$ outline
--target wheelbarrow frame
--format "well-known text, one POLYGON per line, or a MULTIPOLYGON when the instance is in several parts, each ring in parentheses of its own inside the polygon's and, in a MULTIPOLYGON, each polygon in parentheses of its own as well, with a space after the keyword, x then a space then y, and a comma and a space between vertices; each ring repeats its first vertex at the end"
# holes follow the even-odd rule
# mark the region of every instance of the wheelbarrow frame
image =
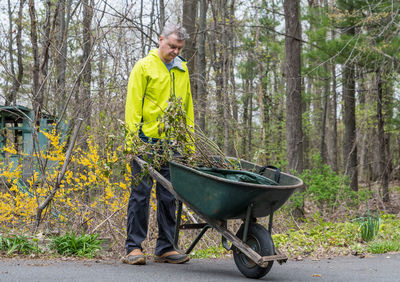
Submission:
MULTIPOLYGON (((227 224, 228 220, 222 220, 213 218, 202 213, 194 206, 185 199, 180 196, 174 189, 171 182, 164 177, 156 170, 150 166, 143 160, 136 156, 133 158, 141 167, 145 167, 151 176, 155 179, 172 194, 173 194, 178 201, 177 217, 175 230, 174 247, 178 249, 179 233, 179 229, 202 229, 201 231, 189 247, 185 252, 186 254, 190 253, 208 229, 213 228, 217 230, 222 236, 222 245, 228 250, 232 250, 232 245, 254 262, 261 267, 267 267, 269 262, 276 261, 281 264, 287 261, 288 257, 280 252, 275 246, 274 251, 274 255, 262 256, 259 254, 246 244, 247 236, 250 224, 257 219, 252 216, 253 203, 249 203, 244 221, 244 225, 243 238, 240 238, 227 229, 227 224), (182 203, 183 203, 196 213, 205 223, 189 224, 185 224, 181 225, 182 203), (231 242, 231 246, 228 245, 227 240, 231 242)), ((274 210, 271 208, 269 215, 268 230, 271 234, 273 222, 273 216, 274 210)), ((303 182, 299 179, 300 182, 296 185, 289 188, 295 189, 303 187, 303 182)), ((290 187, 282 187, 284 189, 290 187)), ((255 164, 247 163, 251 165, 255 164)))

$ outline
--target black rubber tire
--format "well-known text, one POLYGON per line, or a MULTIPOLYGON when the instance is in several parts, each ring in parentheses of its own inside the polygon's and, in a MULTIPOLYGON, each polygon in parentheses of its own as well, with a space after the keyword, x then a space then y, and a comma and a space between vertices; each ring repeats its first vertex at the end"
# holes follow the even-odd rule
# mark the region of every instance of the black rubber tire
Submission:
MULTIPOLYGON (((255 251, 262 256, 274 255, 274 244, 271 236, 269 232, 261 225, 256 223, 252 223, 249 227, 247 238, 245 243, 255 251)), ((273 261, 269 262, 265 268, 258 265, 241 252, 233 245, 233 254, 235 263, 239 270, 245 277, 257 279, 265 276, 269 272, 273 265, 273 261)), ((243 239, 244 224, 242 224, 238 231, 236 235, 239 239, 243 239)))

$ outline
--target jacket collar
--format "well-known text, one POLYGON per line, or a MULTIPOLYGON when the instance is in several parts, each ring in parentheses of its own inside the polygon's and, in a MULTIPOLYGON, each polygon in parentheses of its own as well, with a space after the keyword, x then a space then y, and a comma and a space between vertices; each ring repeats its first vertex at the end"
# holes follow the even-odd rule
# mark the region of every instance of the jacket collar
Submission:
MULTIPOLYGON (((173 61, 173 65, 171 69, 176 67, 177 68, 183 71, 185 71, 184 67, 183 66, 183 62, 185 62, 187 61, 180 56, 177 56, 173 61)), ((155 56, 160 60, 162 61, 160 57, 158 55, 158 49, 154 49, 150 51, 149 55, 155 56)))

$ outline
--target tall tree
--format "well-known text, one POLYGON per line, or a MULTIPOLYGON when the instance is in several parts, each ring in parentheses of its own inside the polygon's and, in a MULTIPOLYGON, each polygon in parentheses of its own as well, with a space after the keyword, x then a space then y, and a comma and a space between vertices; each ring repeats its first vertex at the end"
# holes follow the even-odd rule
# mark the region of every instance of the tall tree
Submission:
POLYGON ((30 30, 30 37, 32 48, 33 65, 32 70, 32 102, 34 113, 35 122, 39 123, 40 119, 41 112, 43 104, 43 87, 41 87, 40 77, 40 63, 39 48, 38 39, 37 22, 36 9, 34 0, 29 0, 29 5, 30 25, 31 23, 30 30))
POLYGON ((17 53, 18 59, 18 76, 15 71, 14 54, 14 38, 13 15, 13 9, 10 0, 6 3, 8 4, 8 17, 9 21, 8 40, 9 66, 10 64, 10 74, 12 77, 12 85, 11 90, 6 92, 5 99, 5 105, 13 105, 16 103, 17 93, 22 81, 23 69, 21 54, 21 38, 22 26, 21 22, 22 18, 22 14, 23 0, 20 1, 18 17, 17 29, 18 29, 16 37, 17 43, 18 55, 17 53))
POLYGON ((345 127, 343 145, 343 149, 344 157, 343 155, 345 172, 349 176, 350 180, 350 185, 353 190, 358 191, 357 153, 356 134, 355 98, 355 68, 353 63, 349 61, 347 64, 343 65, 342 75, 343 93, 344 109, 343 107, 344 123, 345 127))
MULTIPOLYGON (((328 118, 327 122, 328 126, 327 151, 328 155, 328 163, 335 172, 338 172, 338 138, 337 133, 338 135, 337 128, 337 93, 336 68, 336 64, 334 59, 332 59, 331 71, 332 83, 332 90, 330 102, 328 104, 328 118)), ((332 31, 332 38, 335 38, 335 33, 333 28, 332 31)))
MULTIPOLYGON (((159 0, 159 6, 160 4, 159 11, 159 27, 160 31, 162 30, 165 25, 166 21, 165 16, 165 7, 164 0, 159 0)), ((153 0, 152 7, 153 11, 154 9, 154 3, 155 1, 153 0)))
POLYGON ((206 66, 206 52, 205 48, 206 40, 206 34, 207 24, 206 20, 207 16, 208 0, 200 0, 200 6, 199 27, 197 45, 197 73, 198 73, 196 82, 197 86, 197 114, 198 124, 202 131, 204 131, 206 126, 205 122, 207 99, 206 66))
MULTIPOLYGON (((343 151, 344 170, 350 179, 350 185, 353 190, 358 191, 357 151, 356 134, 355 95, 356 86, 355 79, 355 59, 348 57, 342 65, 342 73, 343 109, 344 124, 343 151)), ((350 18, 349 19, 342 28, 344 36, 350 40, 350 42, 354 42, 355 32, 355 24, 354 19, 350 18)), ((341 8, 345 11, 351 14, 354 10, 354 5, 353 1, 340 1, 341 8)))
POLYGON ((56 100, 57 114, 61 116, 66 100, 66 74, 67 52, 67 40, 68 22, 66 19, 66 8, 70 11, 71 0, 68 1, 68 5, 66 5, 66 0, 59 0, 57 4, 59 12, 56 22, 57 26, 55 38, 55 45, 56 51, 54 57, 56 68, 56 87, 55 85, 56 100))
POLYGON ((92 27, 91 29, 93 14, 93 0, 83 0, 83 44, 82 48, 83 54, 81 58, 82 74, 80 89, 81 93, 79 99, 79 107, 81 107, 80 112, 86 124, 90 125, 91 111, 91 87, 92 73, 91 64, 93 39, 92 38, 92 27))
POLYGON ((301 173, 303 169, 303 149, 302 114, 301 103, 302 105, 301 88, 301 43, 301 29, 299 17, 299 0, 284 0, 285 28, 285 49, 286 53, 285 64, 286 90, 286 114, 287 118, 286 125, 286 134, 287 146, 286 150, 289 170, 294 170, 301 173))
MULTIPOLYGON (((192 96, 195 104, 195 111, 199 108, 197 106, 198 102, 197 91, 196 92, 197 85, 194 77, 197 76, 195 66, 196 68, 196 41, 197 35, 196 31, 197 5, 198 0, 183 0, 183 26, 187 31, 190 37, 186 41, 184 48, 182 51, 183 55, 188 62, 187 64, 189 71, 191 75, 190 79, 192 96)), ((197 114, 195 113, 195 117, 197 114)))
MULTIPOLYGON (((266 134, 266 118, 265 111, 264 94, 263 83, 264 71, 262 62, 261 58, 257 62, 257 96, 258 100, 259 112, 261 127, 261 144, 265 144, 266 134)), ((255 19, 256 25, 255 44, 255 48, 256 56, 260 58, 262 54, 261 50, 260 41, 260 30, 261 28, 259 20, 259 10, 261 6, 261 2, 260 4, 258 0, 255 3, 255 19)))
POLYGON ((379 156, 378 165, 379 171, 381 175, 381 190, 383 197, 383 201, 387 203, 390 201, 389 192, 389 171, 387 159, 388 159, 387 154, 386 146, 388 145, 387 139, 385 135, 384 128, 385 123, 383 111, 384 98, 383 89, 384 82, 383 81, 381 68, 376 71, 376 84, 377 112, 377 116, 378 126, 377 131, 379 156))

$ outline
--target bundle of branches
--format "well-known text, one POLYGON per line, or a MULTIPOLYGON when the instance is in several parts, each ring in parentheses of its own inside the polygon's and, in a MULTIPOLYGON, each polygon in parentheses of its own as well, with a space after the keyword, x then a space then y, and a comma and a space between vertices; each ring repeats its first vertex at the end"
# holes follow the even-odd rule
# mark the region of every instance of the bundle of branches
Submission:
POLYGON ((127 131, 125 133, 130 140, 129 154, 141 157, 151 166, 157 169, 167 162, 171 160, 178 162, 190 167, 209 167, 231 169, 237 169, 235 163, 229 160, 220 149, 215 142, 206 137, 199 127, 194 127, 187 124, 194 123, 188 119, 179 97, 171 96, 168 102, 167 108, 163 112, 165 113, 158 120, 160 125, 158 134, 162 137, 156 141, 145 142, 138 137, 137 134, 132 134, 127 131))

